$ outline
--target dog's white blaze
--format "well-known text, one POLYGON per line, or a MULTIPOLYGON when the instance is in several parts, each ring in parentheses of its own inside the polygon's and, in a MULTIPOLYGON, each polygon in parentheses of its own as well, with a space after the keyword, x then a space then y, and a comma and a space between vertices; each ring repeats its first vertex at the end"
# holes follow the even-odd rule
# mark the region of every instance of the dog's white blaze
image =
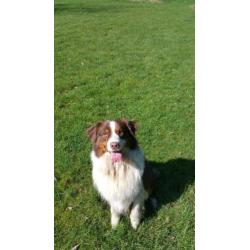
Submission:
POLYGON ((110 121, 109 124, 111 130, 111 134, 110 137, 107 142, 107 148, 109 152, 113 151, 111 147, 111 143, 114 142, 118 142, 120 146, 120 150, 122 149, 125 143, 125 141, 119 137, 120 136, 116 134, 115 130, 116 126, 116 122, 114 121, 110 121))
POLYGON ((111 132, 110 141, 113 142, 119 142, 119 137, 115 132, 116 122, 115 121, 111 121, 110 124, 111 132))

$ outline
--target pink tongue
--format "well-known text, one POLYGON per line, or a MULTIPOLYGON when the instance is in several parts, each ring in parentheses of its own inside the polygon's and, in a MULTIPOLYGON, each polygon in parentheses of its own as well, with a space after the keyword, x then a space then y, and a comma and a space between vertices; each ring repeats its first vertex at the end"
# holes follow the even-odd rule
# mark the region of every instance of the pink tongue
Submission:
POLYGON ((122 160, 122 154, 120 153, 115 152, 111 152, 111 157, 112 163, 118 162, 122 160))

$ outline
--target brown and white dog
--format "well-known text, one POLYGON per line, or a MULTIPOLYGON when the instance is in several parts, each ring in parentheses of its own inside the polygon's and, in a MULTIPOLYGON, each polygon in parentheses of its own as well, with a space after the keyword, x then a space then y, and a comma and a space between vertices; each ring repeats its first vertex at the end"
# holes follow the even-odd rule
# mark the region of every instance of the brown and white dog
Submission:
POLYGON ((117 120, 115 121, 108 121, 98 122, 93 126, 87 129, 87 135, 91 140, 93 147, 91 154, 92 166, 92 172, 93 182, 95 187, 105 201, 107 201, 110 206, 111 212, 111 222, 112 228, 116 227, 122 214, 130 212, 130 219, 132 227, 136 230, 141 220, 142 209, 144 202, 149 196, 153 190, 154 180, 152 169, 148 166, 146 166, 143 152, 139 147, 135 135, 137 125, 134 121, 122 120, 117 120))

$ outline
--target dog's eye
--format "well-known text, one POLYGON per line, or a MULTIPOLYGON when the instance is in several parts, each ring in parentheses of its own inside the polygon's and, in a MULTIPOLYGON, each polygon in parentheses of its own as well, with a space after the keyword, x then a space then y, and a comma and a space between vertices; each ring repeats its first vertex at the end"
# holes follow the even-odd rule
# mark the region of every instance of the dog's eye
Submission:
POLYGON ((123 131, 119 130, 118 133, 119 136, 121 137, 125 136, 124 135, 123 131))
POLYGON ((99 133, 98 136, 101 137, 107 137, 109 135, 107 133, 103 132, 101 133, 99 133))

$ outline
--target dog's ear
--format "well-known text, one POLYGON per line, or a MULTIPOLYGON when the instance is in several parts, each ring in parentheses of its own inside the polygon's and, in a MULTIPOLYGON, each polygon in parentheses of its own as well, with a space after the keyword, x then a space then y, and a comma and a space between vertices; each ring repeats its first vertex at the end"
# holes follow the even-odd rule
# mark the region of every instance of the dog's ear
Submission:
POLYGON ((138 123, 135 121, 130 121, 126 119, 123 119, 124 124, 125 123, 131 134, 135 136, 135 132, 137 131, 138 127, 138 123))
POLYGON ((98 122, 94 125, 93 125, 86 130, 86 133, 89 139, 91 140, 92 144, 94 144, 96 142, 97 138, 97 136, 98 130, 103 122, 98 122))

